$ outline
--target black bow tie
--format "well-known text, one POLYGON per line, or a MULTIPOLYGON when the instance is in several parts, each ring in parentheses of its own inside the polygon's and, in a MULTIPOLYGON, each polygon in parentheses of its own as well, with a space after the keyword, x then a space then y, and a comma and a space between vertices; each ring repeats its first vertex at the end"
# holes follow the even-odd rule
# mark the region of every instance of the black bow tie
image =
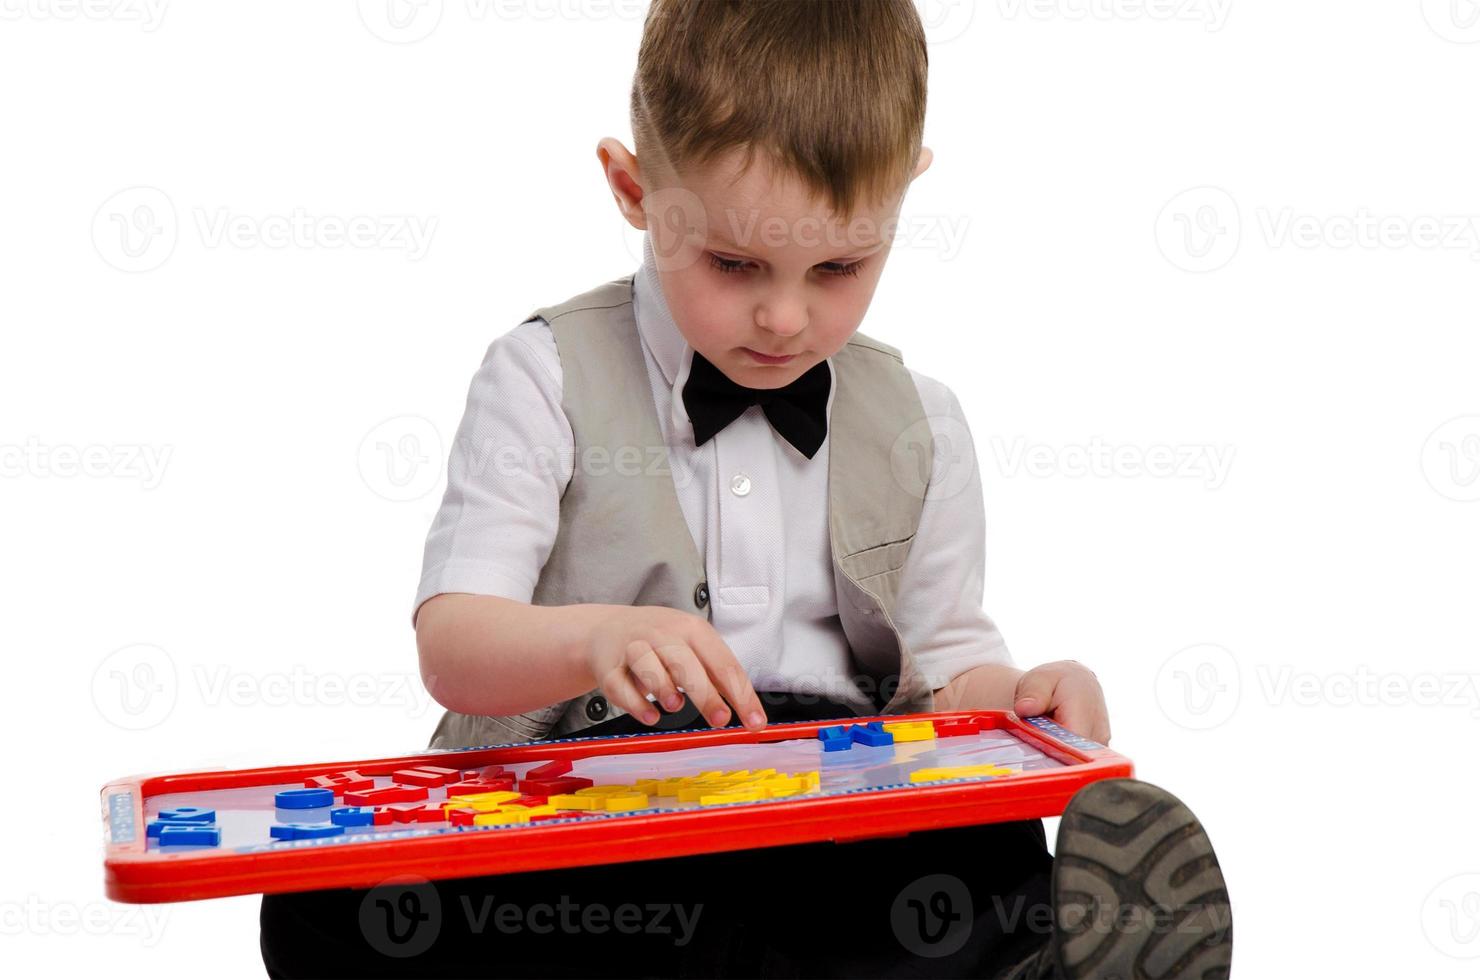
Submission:
POLYGON ((693 355, 691 370, 682 391, 682 399, 692 424, 696 445, 702 445, 738 417, 750 406, 759 404, 774 429, 809 459, 819 450, 827 434, 826 408, 832 381, 830 368, 826 361, 820 362, 787 386, 775 389, 752 389, 737 384, 696 351, 693 355))

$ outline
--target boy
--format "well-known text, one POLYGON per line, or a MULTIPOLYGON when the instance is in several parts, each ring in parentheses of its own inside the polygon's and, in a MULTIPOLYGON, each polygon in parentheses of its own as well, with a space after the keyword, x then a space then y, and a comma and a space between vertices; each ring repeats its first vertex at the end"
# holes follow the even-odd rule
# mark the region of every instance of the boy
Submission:
MULTIPOLYGON (((1047 715, 1094 741, 1109 741, 1107 712, 1095 675, 1073 661, 1018 671, 982 604, 984 530, 979 479, 950 472, 969 451, 966 421, 948 388, 905 367, 897 350, 856 332, 881 276, 905 190, 932 160, 922 143, 927 58, 922 27, 909 0, 656 1, 648 14, 631 103, 636 154, 606 138, 597 153, 622 217, 646 233, 640 270, 537 312, 492 344, 473 384, 449 464, 448 491, 430 533, 413 617, 425 684, 447 711, 432 740, 434 748, 643 730, 978 707, 1047 715)), ((868 840, 439 883, 442 935, 419 956, 386 960, 352 933, 372 893, 346 891, 264 899, 263 955, 273 976, 325 972, 450 975, 1226 976, 1231 948, 1226 892, 1206 833, 1175 797, 1128 779, 1087 787, 1066 811, 1054 862, 1037 821, 868 840), (599 905, 633 899, 697 912, 683 940, 587 930, 481 935, 452 913, 497 893, 531 908, 547 899, 599 905), (1126 908, 1161 916, 1157 923, 1123 921, 1126 908), (1053 925, 1033 927, 1034 911, 1052 909, 1053 925)))

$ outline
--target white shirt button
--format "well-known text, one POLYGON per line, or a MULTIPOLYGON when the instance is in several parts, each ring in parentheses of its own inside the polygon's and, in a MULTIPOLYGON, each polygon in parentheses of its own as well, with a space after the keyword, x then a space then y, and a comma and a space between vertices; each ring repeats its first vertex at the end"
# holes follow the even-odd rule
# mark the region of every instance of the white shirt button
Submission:
POLYGON ((751 482, 748 476, 743 473, 737 473, 732 479, 730 484, 732 492, 737 496, 744 497, 751 491, 751 482))

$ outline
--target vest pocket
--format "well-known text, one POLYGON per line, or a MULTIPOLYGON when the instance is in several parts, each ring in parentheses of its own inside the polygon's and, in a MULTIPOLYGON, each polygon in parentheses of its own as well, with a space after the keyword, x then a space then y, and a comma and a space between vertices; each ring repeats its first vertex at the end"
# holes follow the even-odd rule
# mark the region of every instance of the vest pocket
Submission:
MULTIPOLYGON (((891 616, 898 593, 901 571, 914 535, 909 537, 868 548, 839 560, 839 567, 858 589, 871 594, 877 601, 879 608, 891 616)), ((873 604, 860 593, 856 598, 850 596, 847 600, 865 616, 874 616, 873 604), (859 605, 859 598, 868 604, 859 605)))
POLYGON ((877 577, 902 568, 915 534, 908 537, 868 548, 842 558, 839 563, 849 575, 861 584, 866 584, 866 580, 877 577))

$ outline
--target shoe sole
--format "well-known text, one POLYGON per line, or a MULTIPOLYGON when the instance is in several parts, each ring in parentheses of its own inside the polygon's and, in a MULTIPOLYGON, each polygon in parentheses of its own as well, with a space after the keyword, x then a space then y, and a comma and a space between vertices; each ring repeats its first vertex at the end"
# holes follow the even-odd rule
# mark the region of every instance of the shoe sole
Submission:
POLYGON ((1055 929, 1051 950, 1059 975, 1069 980, 1169 980, 1173 978, 1227 980, 1232 956, 1232 916, 1227 889, 1212 844, 1199 821, 1179 799, 1158 787, 1129 778, 1094 782, 1075 795, 1063 814, 1057 839, 1052 884, 1055 929))

